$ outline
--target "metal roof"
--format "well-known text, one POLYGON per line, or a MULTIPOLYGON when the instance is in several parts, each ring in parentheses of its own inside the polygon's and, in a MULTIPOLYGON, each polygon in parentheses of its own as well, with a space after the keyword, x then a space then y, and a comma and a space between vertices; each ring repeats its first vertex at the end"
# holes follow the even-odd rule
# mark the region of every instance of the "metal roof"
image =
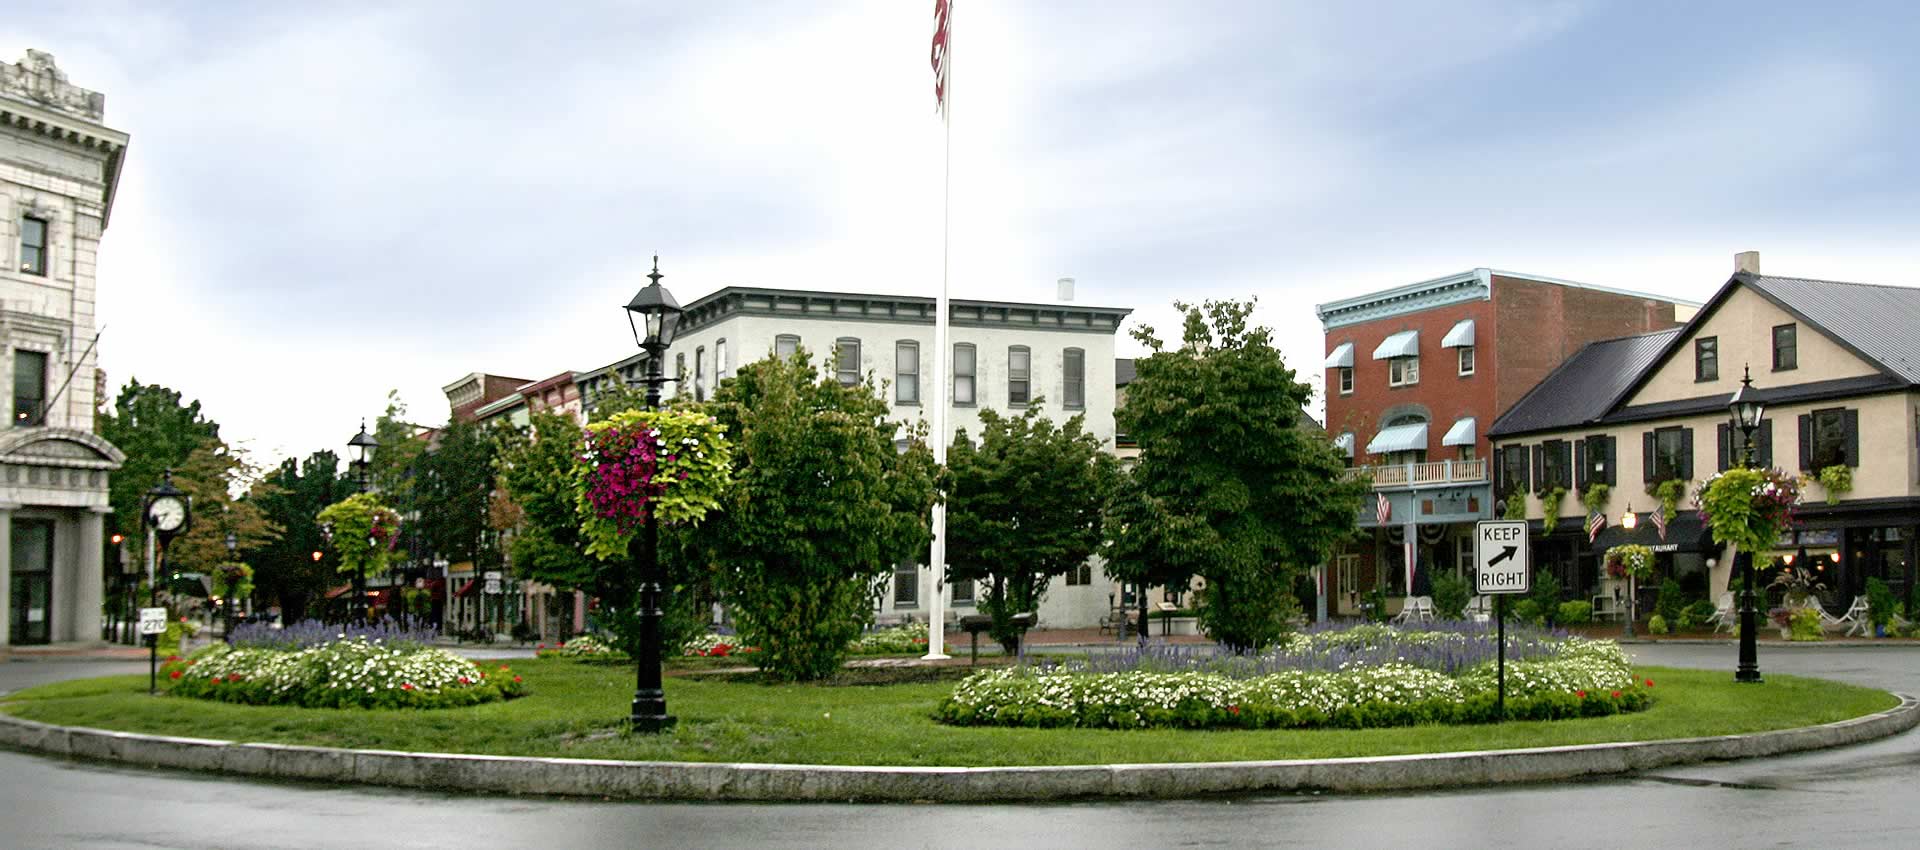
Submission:
POLYGON ((1392 426, 1381 429, 1370 442, 1367 447, 1367 453, 1371 455, 1402 451, 1424 451, 1427 446, 1427 422, 1421 422, 1414 424, 1392 426))
POLYGON ((1325 368, 1349 368, 1354 366, 1353 352, 1354 348, 1353 342, 1343 342, 1330 353, 1325 361, 1325 368))
POLYGON ((1684 329, 1676 328, 1647 334, 1590 343, 1570 357, 1495 422, 1488 432, 1490 437, 1569 427, 1596 421, 1609 412, 1684 329))
POLYGON ((1396 357, 1410 357, 1418 355, 1418 330, 1407 330, 1390 335, 1379 344, 1373 352, 1372 358, 1376 360, 1388 359, 1396 357))
POLYGON ((1818 327, 1837 342, 1852 349, 1887 372, 1912 383, 1920 383, 1920 297, 1920 288, 1842 282, 1786 277, 1740 275, 1736 278, 1778 303, 1781 307, 1818 327))

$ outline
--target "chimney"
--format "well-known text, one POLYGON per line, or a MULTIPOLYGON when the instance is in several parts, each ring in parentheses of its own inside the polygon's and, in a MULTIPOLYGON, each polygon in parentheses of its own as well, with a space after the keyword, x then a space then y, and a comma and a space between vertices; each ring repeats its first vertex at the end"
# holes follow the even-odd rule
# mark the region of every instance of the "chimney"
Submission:
POLYGON ((1756 251, 1744 251, 1736 254, 1734 259, 1735 265, 1735 273, 1744 273, 1760 276, 1760 254, 1756 251))
POLYGON ((1074 295, 1075 279, 1071 277, 1058 278, 1057 285, 1057 300, 1064 301, 1070 301, 1074 300, 1074 295))

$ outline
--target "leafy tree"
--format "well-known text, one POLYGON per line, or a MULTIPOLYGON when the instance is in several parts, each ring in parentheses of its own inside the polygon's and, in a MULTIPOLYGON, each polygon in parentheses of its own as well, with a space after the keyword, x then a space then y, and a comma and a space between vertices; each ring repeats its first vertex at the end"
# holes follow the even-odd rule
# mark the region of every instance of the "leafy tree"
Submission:
POLYGON ((397 390, 389 391, 387 408, 376 420, 371 434, 379 443, 369 464, 370 488, 383 494, 384 501, 404 509, 413 504, 413 490, 421 457, 427 452, 427 441, 422 434, 427 430, 406 420, 407 408, 397 390))
POLYGON ((520 513, 508 551, 518 577, 551 585, 560 590, 593 590, 602 562, 585 555, 580 537, 572 470, 582 446, 582 429, 571 416, 545 411, 532 414, 529 427, 522 431, 506 431, 501 434, 494 462, 498 482, 520 513))
POLYGON ((1123 527, 1117 560, 1124 570, 1181 582, 1196 574, 1205 579, 1199 620, 1209 634, 1239 652, 1266 646, 1283 634, 1295 575, 1324 559, 1353 528, 1365 486, 1344 476, 1342 463, 1326 439, 1298 425, 1312 389, 1287 368, 1267 329, 1248 324, 1254 303, 1227 300, 1196 306, 1175 302, 1184 315, 1180 347, 1171 349, 1147 326, 1132 333, 1153 354, 1136 360, 1137 377, 1115 417, 1118 429, 1138 439, 1142 457, 1110 520, 1123 527))
POLYGON ((870 619, 875 588, 899 561, 924 557, 930 537, 928 515, 935 498, 936 469, 924 440, 912 436, 903 451, 895 445, 898 424, 887 421, 888 407, 871 384, 844 387, 830 375, 823 378, 802 351, 786 359, 770 358, 747 365, 716 392, 710 408, 726 427, 734 449, 734 484, 721 506, 692 531, 692 543, 703 562, 717 565, 717 585, 734 607, 743 642, 761 648, 752 658, 771 677, 789 680, 822 679, 838 670, 848 644, 870 619))
POLYGON ((142 512, 146 491, 161 482, 163 470, 180 468, 204 441, 218 438, 219 426, 202 415, 200 401, 183 402, 180 392, 158 385, 141 384, 136 378, 121 389, 111 410, 97 416, 97 433, 126 454, 126 463, 109 477, 109 492, 113 529, 138 540, 144 531, 142 512))
POLYGON ((317 516, 322 509, 354 490, 354 484, 340 474, 338 457, 333 451, 318 451, 302 462, 289 457, 264 477, 265 489, 253 498, 267 519, 283 529, 280 538, 248 551, 248 560, 256 569, 254 580, 258 594, 279 604, 287 623, 303 618, 310 603, 333 582, 335 572, 330 553, 324 552, 317 516), (323 552, 322 560, 312 559, 312 552, 323 552))
POLYGON ((438 433, 434 448, 416 461, 420 472, 413 483, 419 529, 432 551, 451 561, 482 561, 491 548, 488 522, 496 444, 486 425, 454 420, 438 433))
POLYGON ((217 564, 231 560, 224 539, 229 532, 235 534, 239 550, 250 551, 279 539, 284 529, 267 516, 256 499, 269 493, 272 485, 260 480, 260 472, 242 452, 231 449, 216 438, 208 438, 193 450, 175 473, 174 483, 192 498, 193 520, 190 530, 172 542, 168 552, 169 568, 211 574, 217 564), (236 491, 247 492, 241 499, 231 496, 236 491))
POLYGON ((947 460, 951 479, 948 508, 950 580, 988 582, 981 608, 993 617, 992 635, 1012 652, 1019 635, 1011 620, 1012 615, 1037 609, 1051 579, 1083 565, 1102 543, 1102 506, 1118 479, 1118 462, 1086 428, 1083 416, 1076 416, 1059 426, 1043 415, 1037 401, 1018 417, 1005 417, 992 410, 981 411, 982 439, 977 447, 963 429, 955 435, 947 460))

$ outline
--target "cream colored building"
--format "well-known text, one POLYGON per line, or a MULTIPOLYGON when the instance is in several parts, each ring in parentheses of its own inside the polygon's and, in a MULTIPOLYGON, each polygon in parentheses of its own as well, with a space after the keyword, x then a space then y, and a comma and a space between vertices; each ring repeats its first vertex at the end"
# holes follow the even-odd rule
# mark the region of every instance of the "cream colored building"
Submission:
POLYGON ((108 477, 125 459, 116 448, 91 432, 96 398, 95 270, 98 245, 108 221, 128 136, 104 125, 104 95, 71 84, 50 55, 30 50, 20 63, 0 66, 0 339, 0 365, 14 391, 10 429, 0 433, 0 645, 100 641, 105 517, 108 512, 108 477))
POLYGON ((1535 524, 1534 561, 1558 572, 1562 584, 1605 602, 1616 588, 1600 574, 1600 556, 1608 546, 1631 541, 1658 551, 1662 576, 1694 577, 1711 600, 1726 590, 1732 564, 1701 526, 1694 496, 1703 481, 1741 459, 1743 438, 1730 424, 1727 403, 1746 375, 1767 409, 1753 440, 1757 465, 1776 467, 1807 480, 1797 531, 1760 559, 1762 564, 1794 558, 1817 569, 1828 588, 1826 603, 1838 614, 1873 576, 1886 580, 1903 599, 1916 580, 1915 536, 1920 530, 1920 324, 1920 289, 1762 275, 1757 254, 1740 254, 1736 273, 1684 328, 1592 344, 1571 358, 1496 422, 1492 430, 1499 499, 1524 492, 1528 518, 1535 524), (1596 484, 1610 485, 1602 510, 1608 526, 1589 542, 1581 496, 1596 484), (1661 506, 1656 490, 1670 479, 1685 488, 1664 539, 1648 515, 1661 506), (1852 488, 1832 493, 1818 481, 1822 469, 1844 470, 1852 488), (1549 509, 1560 516, 1553 533, 1545 533, 1544 520, 1549 509), (1640 521, 1630 532, 1620 521, 1631 510, 1640 521))

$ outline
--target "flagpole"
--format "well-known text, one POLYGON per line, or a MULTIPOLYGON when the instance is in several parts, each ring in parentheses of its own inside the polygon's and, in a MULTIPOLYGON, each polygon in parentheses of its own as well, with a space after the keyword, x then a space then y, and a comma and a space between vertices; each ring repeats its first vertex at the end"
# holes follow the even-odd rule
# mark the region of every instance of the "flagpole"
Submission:
MULTIPOLYGON (((945 467, 950 439, 948 432, 951 384, 949 376, 951 349, 949 342, 950 323, 949 280, 951 228, 951 117, 953 97, 952 44, 953 3, 946 4, 942 61, 943 91, 941 104, 943 124, 943 260, 941 289, 936 300, 935 334, 934 405, 931 433, 933 458, 937 466, 945 467)), ((935 503, 931 514, 932 535, 929 570, 930 600, 926 660, 942 660, 950 657, 944 651, 946 539, 946 511, 944 503, 935 503)))

